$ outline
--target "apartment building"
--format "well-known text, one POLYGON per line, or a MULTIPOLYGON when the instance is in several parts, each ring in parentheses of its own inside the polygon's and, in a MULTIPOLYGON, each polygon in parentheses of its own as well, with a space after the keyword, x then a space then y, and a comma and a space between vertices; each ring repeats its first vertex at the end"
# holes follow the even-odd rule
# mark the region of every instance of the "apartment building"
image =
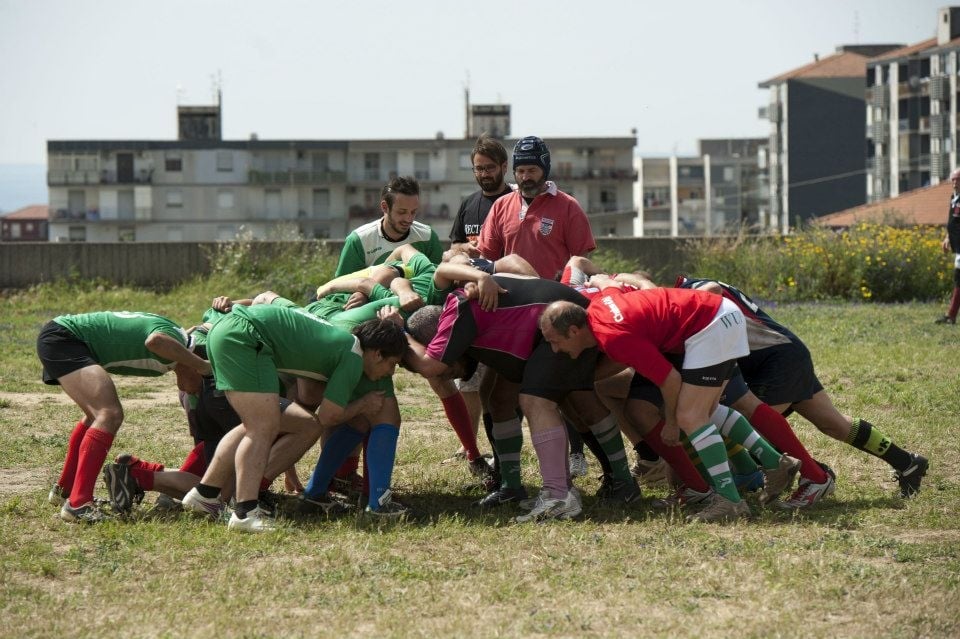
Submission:
POLYGON ((935 185, 948 178, 951 169, 957 166, 958 76, 960 72, 960 7, 944 7, 938 11, 936 37, 908 46, 893 50, 866 61, 867 106, 866 110, 867 162, 866 188, 868 201, 875 202, 924 186, 935 185))
MULTIPOLYGON (((441 237, 446 236, 462 200, 476 189, 470 157, 475 138, 451 139, 439 134, 433 139, 350 140, 222 140, 220 132, 220 106, 178 107, 179 139, 170 141, 48 140, 48 175, 51 241, 228 241, 242 235, 255 239, 302 237, 313 238, 343 238, 352 229, 379 216, 380 188, 395 175, 415 175, 421 183, 421 207, 418 219, 433 226, 441 237)), ((552 155, 552 179, 581 203, 597 236, 632 234, 635 215, 633 152, 635 136, 612 138, 545 138, 552 155)), ((492 121, 499 131, 509 132, 509 106, 470 112, 467 131, 492 121)), ((516 139, 506 138, 503 143, 510 150, 516 139)))
POLYGON ((768 105, 760 109, 760 117, 770 121, 766 184, 769 191, 769 217, 784 233, 814 217, 862 204, 866 201, 864 139, 866 127, 864 117, 867 61, 871 58, 897 49, 902 45, 879 44, 875 45, 843 45, 834 53, 760 83, 758 87, 769 90, 768 105))
POLYGON ((692 157, 642 158, 637 159, 638 182, 637 186, 638 216, 635 232, 636 236, 689 236, 734 234, 743 229, 754 232, 763 232, 769 229, 769 219, 766 209, 766 195, 760 180, 760 163, 767 142, 766 138, 735 138, 731 139, 706 139, 698 141, 700 155, 692 157))

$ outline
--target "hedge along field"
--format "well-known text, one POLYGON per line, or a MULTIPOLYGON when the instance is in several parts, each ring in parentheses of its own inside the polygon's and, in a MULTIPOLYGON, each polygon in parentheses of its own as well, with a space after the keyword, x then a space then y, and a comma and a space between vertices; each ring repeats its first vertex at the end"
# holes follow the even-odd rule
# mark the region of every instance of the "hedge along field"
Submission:
MULTIPOLYGON (((423 381, 403 372, 396 378, 404 421, 393 483, 399 498, 417 513, 409 522, 376 529, 351 516, 334 520, 285 520, 277 535, 253 537, 230 534, 223 526, 193 519, 115 521, 91 528, 63 524, 45 501, 78 412, 58 389, 42 386, 33 345, 39 326, 58 313, 97 310, 150 310, 193 324, 216 294, 246 295, 268 286, 293 297, 310 285, 298 281, 274 287, 272 278, 222 273, 163 294, 99 284, 59 284, 11 294, 2 300, 0 390, 0 584, 1 636, 245 636, 252 637, 375 636, 513 636, 948 637, 960 635, 960 444, 955 436, 958 340, 956 328, 931 324, 943 310, 940 302, 895 304, 822 302, 763 304, 810 345, 821 379, 841 411, 868 418, 901 446, 928 456, 932 464, 921 493, 910 502, 899 499, 885 463, 826 437, 796 416, 789 419, 812 453, 838 471, 838 493, 813 510, 794 514, 760 507, 748 497, 755 519, 726 526, 685 524, 681 513, 655 511, 649 501, 667 494, 664 488, 645 488, 645 500, 631 509, 602 507, 592 496, 599 484, 593 476, 577 480, 586 508, 581 520, 522 527, 508 522, 513 512, 480 513, 470 503, 481 496, 464 466, 439 463, 456 448, 456 439, 423 381)), ((191 445, 171 376, 153 379, 117 379, 127 417, 113 448, 178 465, 191 445)), ((536 463, 527 440, 523 459, 525 484, 536 491, 536 463)), ((317 457, 314 449, 297 467, 304 477, 317 457)), ((755 290, 732 277, 728 280, 756 296, 755 290)), ((272 267, 288 268, 282 255, 272 267)))
POLYGON ((861 223, 842 231, 813 227, 795 234, 774 239, 760 239, 749 237, 732 238, 729 242, 698 243, 689 251, 694 276, 725 280, 756 298, 783 302, 829 300, 887 302, 930 301, 945 298, 952 286, 952 256, 941 252, 942 228, 926 226, 902 228, 875 224, 861 223))

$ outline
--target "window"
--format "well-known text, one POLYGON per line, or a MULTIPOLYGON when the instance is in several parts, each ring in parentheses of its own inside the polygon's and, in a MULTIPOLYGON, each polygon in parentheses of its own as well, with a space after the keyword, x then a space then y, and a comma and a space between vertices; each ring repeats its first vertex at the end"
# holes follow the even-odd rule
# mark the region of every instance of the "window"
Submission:
POLYGON ((330 192, 326 189, 314 189, 312 193, 312 212, 314 217, 322 219, 330 218, 330 192))
POLYGON ((414 174, 417 180, 429 180, 429 154, 425 152, 414 152, 414 174))
POLYGON ((217 205, 219 210, 229 210, 233 209, 235 204, 234 193, 228 190, 220 190, 217 194, 217 205))
POLYGON ((82 226, 70 226, 68 229, 68 241, 75 242, 86 242, 86 227, 82 226))
POLYGON ((182 158, 180 152, 168 152, 165 156, 165 170, 168 172, 178 172, 182 171, 182 158))
POLYGON ((118 241, 123 242, 134 242, 136 239, 135 227, 123 226, 118 228, 118 241))
POLYGON ((21 236, 21 225, 14 223, 9 225, 10 235, 12 239, 19 239, 21 236))
POLYGON ((459 156, 459 168, 462 170, 468 170, 472 171, 473 167, 470 152, 461 152, 459 156))
POLYGON ((182 192, 178 190, 168 191, 166 194, 166 208, 181 208, 183 205, 183 197, 182 192))
POLYGON ((218 172, 233 172, 233 153, 230 151, 217 151, 216 159, 217 169, 218 172))
POLYGON ((730 182, 734 180, 734 167, 724 167, 723 172, 723 181, 730 182))
POLYGON ((380 157, 378 153, 364 153, 364 174, 366 179, 372 179, 376 180, 380 179, 380 157))

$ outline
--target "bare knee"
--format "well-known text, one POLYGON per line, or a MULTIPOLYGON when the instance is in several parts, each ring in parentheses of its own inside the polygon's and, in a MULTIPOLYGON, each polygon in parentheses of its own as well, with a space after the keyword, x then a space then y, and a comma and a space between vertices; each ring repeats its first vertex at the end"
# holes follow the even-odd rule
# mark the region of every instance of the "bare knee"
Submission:
POLYGON ((112 434, 117 433, 124 419, 124 411, 120 405, 116 405, 99 409, 94 413, 94 424, 99 430, 103 430, 112 434))

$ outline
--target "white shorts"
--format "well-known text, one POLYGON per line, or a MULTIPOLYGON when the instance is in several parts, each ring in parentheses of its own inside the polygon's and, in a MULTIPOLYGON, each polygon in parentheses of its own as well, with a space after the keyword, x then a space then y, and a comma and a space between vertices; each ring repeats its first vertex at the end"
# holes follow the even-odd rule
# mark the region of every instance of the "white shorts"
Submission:
POLYGON ((745 317, 735 303, 724 298, 714 318, 709 325, 686 340, 683 368, 689 370, 704 368, 747 356, 750 352, 747 337, 745 317))
POLYGON ((960 269, 960 253, 956 254, 955 255, 955 260, 954 265, 955 269, 960 269))

